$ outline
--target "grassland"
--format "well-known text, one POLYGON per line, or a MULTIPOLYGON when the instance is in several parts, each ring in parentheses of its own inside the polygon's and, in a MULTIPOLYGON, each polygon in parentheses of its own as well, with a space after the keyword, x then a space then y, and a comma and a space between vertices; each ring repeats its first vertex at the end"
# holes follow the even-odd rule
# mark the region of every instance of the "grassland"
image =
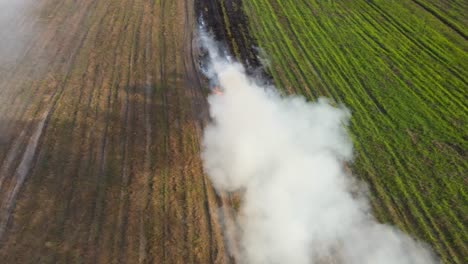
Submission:
POLYGON ((28 19, 20 18, 26 28, 33 23, 36 34, 30 39, 17 63, 3 68, 0 74, 0 210, 0 258, 2 263, 229 263, 217 213, 226 199, 217 197, 203 174, 199 154, 201 127, 206 111, 205 95, 195 69, 192 47, 195 26, 194 1, 136 0, 108 1, 43 0, 34 2, 34 11, 28 19))
POLYGON ((444 263, 468 263, 468 196, 467 125, 468 43, 466 37, 467 16, 464 11, 468 10, 467 1, 387 1, 383 0, 365 1, 254 0, 243 1, 244 9, 250 20, 250 29, 260 46, 270 55, 271 65, 269 71, 276 84, 288 93, 302 94, 312 100, 323 95, 346 105, 353 113, 350 130, 354 141, 356 157, 351 170, 369 184, 373 207, 377 216, 381 221, 391 223, 429 243, 444 263))

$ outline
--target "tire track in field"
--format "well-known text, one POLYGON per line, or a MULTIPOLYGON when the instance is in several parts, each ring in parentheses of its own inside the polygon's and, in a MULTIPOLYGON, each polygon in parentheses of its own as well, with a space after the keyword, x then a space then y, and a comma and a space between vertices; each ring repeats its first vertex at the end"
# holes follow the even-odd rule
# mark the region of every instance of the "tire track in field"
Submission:
MULTIPOLYGON (((218 207, 231 202, 220 200, 204 175, 199 157, 201 132, 207 112, 205 96, 196 68, 197 50, 194 46, 195 17, 192 0, 164 1, 123 0, 119 1, 63 1, 46 0, 42 5, 50 16, 39 42, 31 43, 23 62, 6 74, 15 77, 34 72, 33 66, 25 64, 41 49, 50 49, 50 65, 46 67, 44 76, 39 74, 29 81, 0 80, 2 84, 14 84, 7 90, 1 90, 7 97, 16 99, 8 105, 15 107, 8 115, 7 130, 15 130, 20 132, 6 141, 10 153, 0 149, 2 190, 11 185, 11 175, 2 171, 14 172, 18 164, 31 164, 21 186, 14 189, 15 206, 11 206, 11 222, 6 229, 4 242, 0 246, 0 257, 9 263, 32 261, 43 263, 87 263, 147 263, 151 262, 168 263, 225 263, 229 260, 227 256, 218 215, 218 207), (37 120, 46 109, 51 109, 39 132, 30 124, 15 124, 14 119, 37 120), (74 26, 62 28, 61 24, 68 25, 72 19, 74 26)), ((8 106, 3 104, 0 113, 5 113, 8 106)))
POLYGON ((33 160, 36 154, 40 138, 42 136, 45 124, 49 116, 50 112, 47 110, 41 118, 31 137, 29 138, 28 143, 20 160, 20 162, 11 180, 10 187, 6 192, 2 192, 3 196, 0 205, 0 241, 2 238, 4 233, 11 216, 12 210, 13 210, 18 193, 24 182, 30 170, 33 163, 33 160))
MULTIPOLYGON (((125 93, 122 111, 124 117, 123 126, 124 133, 123 140, 123 168, 122 172, 123 188, 121 189, 119 218, 118 222, 120 226, 120 237, 117 261, 124 264, 126 259, 132 258, 132 255, 128 255, 136 248, 130 248, 136 239, 129 234, 132 223, 132 219, 130 213, 132 209, 131 196, 131 184, 133 183, 134 171, 133 159, 134 149, 134 118, 136 114, 132 102, 132 97, 135 87, 135 77, 132 76, 134 69, 138 65, 135 65, 135 58, 137 50, 135 42, 137 35, 136 28, 134 28, 130 37, 130 52, 127 59, 128 69, 126 77, 125 76, 126 81, 123 86, 125 93)), ((128 7, 131 11, 135 5, 136 1, 131 1, 128 7)), ((132 27, 137 27, 140 25, 132 25, 132 27)), ((137 231, 135 235, 140 235, 137 231)))
MULTIPOLYGON (((86 74, 81 81, 81 87, 79 95, 79 99, 74 111, 74 120, 78 120, 73 127, 79 137, 75 138, 76 146, 72 148, 79 150, 72 153, 75 155, 69 161, 73 164, 67 169, 71 176, 71 184, 62 186, 65 189, 70 189, 64 206, 64 210, 62 224, 59 230, 62 230, 61 239, 65 240, 67 236, 73 236, 74 230, 67 228, 67 222, 73 215, 74 198, 79 190, 77 186, 82 176, 82 164, 87 161, 83 154, 86 150, 87 140, 86 135, 90 125, 82 122, 84 116, 85 120, 91 117, 91 107, 93 99, 93 93, 89 94, 84 102, 80 101, 85 97, 85 92, 83 88, 87 82, 91 82, 93 87, 103 87, 106 82, 104 78, 101 83, 97 80, 100 79, 100 67, 95 62, 91 61, 87 68, 86 74), (82 111, 78 108, 84 104, 86 110, 82 111)), ((107 17, 111 17, 111 21, 116 22, 115 14, 109 14, 110 5, 108 2, 98 23, 108 25, 107 17)), ((70 262, 71 260, 69 255, 65 256, 55 256, 61 259, 59 262, 70 262)), ((111 23, 110 32, 114 32, 117 27, 117 23, 111 23)), ((116 70, 114 66, 111 71, 111 80, 113 80, 116 74, 116 70)), ((93 46, 100 47, 97 39, 93 38, 93 46)), ((101 27, 95 36, 98 36, 107 28, 101 27)), ((112 48, 113 51, 121 40, 115 42, 110 45, 117 45, 112 48)), ((115 88, 112 83, 109 93, 115 88)), ((117 56, 114 56, 114 65, 117 56)), ((109 95, 107 98, 109 104, 109 95)))
MULTIPOLYGON (((14 205, 16 196, 24 181, 28 171, 29 171, 32 164, 32 160, 37 148, 39 143, 39 139, 43 133, 43 131, 47 129, 47 127, 56 107, 57 101, 58 101, 63 90, 58 84, 54 89, 52 97, 54 98, 43 115, 37 129, 31 136, 29 139, 29 142, 24 152, 22 160, 19 165, 15 174, 17 181, 13 189, 12 193, 7 200, 9 210, 11 210, 14 205)), ((72 62, 76 57, 77 51, 79 50, 80 44, 71 54, 72 62)), ((66 83, 67 79, 67 75, 63 80, 62 85, 66 83)), ((67 73, 69 73, 71 68, 72 63, 70 63, 67 73)), ((23 138, 22 141, 28 140, 27 138, 23 138)), ((84 39, 85 37, 81 38, 84 39)))
MULTIPOLYGON (((153 93, 152 78, 152 70, 153 58, 151 52, 151 42, 153 34, 152 26, 153 24, 153 17, 151 15, 148 29, 144 39, 145 47, 143 60, 146 67, 143 71, 146 78, 144 86, 144 115, 145 137, 145 143, 144 166, 143 174, 144 174, 143 180, 146 184, 143 190, 143 195, 145 203, 140 212, 140 232, 139 236, 140 240, 139 255, 138 263, 145 263, 148 259, 148 253, 150 250, 147 235, 144 228, 149 225, 147 218, 151 216, 149 208, 152 185, 150 180, 151 178, 151 150, 153 129, 151 121, 151 116, 153 113, 151 107, 153 93)), ((150 14, 153 9, 150 7, 150 14)))
MULTIPOLYGON (((11 74, 7 75, 3 78, 3 86, 8 88, 1 91, 10 92, 10 95, 4 93, 0 96, 0 100, 4 98, 6 102, 1 104, 0 111, 3 117, 9 117, 10 120, 2 122, 2 128, 7 131, 11 131, 15 129, 24 129, 14 127, 14 120, 25 120, 27 114, 36 115, 38 111, 41 111, 43 103, 47 103, 52 96, 53 92, 57 89, 58 83, 55 79, 47 84, 41 83, 33 82, 27 87, 33 91, 28 95, 28 99, 23 102, 18 100, 22 86, 26 85, 26 81, 30 78, 25 78, 22 76, 36 76, 34 72, 37 68, 41 68, 41 63, 34 63, 45 52, 51 50, 53 46, 64 40, 59 40, 58 34, 49 34, 46 29, 40 28, 38 31, 42 33, 39 37, 33 39, 26 53, 31 53, 30 56, 34 61, 30 67, 28 60, 22 59, 12 70, 11 74), (35 41, 38 44, 35 46, 35 41), (17 79, 20 75, 20 80, 17 79)), ((64 49, 65 45, 61 45, 53 57, 50 59, 51 63, 46 72, 58 71, 58 66, 56 61, 65 59, 64 49)), ((64 23, 63 19, 57 22, 54 21, 60 19, 54 17, 50 24, 60 25, 64 23)), ((77 36, 70 42, 79 42, 77 38, 80 35, 76 34, 77 36)), ((71 41, 65 40, 66 43, 71 41)), ((62 37, 67 39, 67 36, 62 37)), ((48 74, 48 80, 50 75, 48 74)), ((62 17, 67 17, 67 15, 62 17)))
POLYGON ((436 11, 428 5, 423 3, 422 1, 416 0, 412 0, 413 2, 429 13, 435 17, 448 27, 458 34, 466 40, 468 40, 468 36, 464 31, 464 30, 454 23, 442 16, 436 11))

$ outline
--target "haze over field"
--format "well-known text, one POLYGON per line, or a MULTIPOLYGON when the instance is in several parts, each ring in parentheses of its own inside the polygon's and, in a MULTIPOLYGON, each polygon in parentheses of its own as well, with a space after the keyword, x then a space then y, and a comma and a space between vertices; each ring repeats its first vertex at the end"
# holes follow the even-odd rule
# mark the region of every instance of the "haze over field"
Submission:
POLYGON ((10 63, 17 59, 20 54, 24 49, 24 46, 28 38, 30 38, 33 30, 25 28, 25 23, 24 23, 28 16, 24 14, 30 11, 31 4, 30 0, 0 0, 0 61, 2 64, 1 68, 6 63, 10 63))
POLYGON ((345 127, 350 117, 349 111, 342 106, 336 108, 323 98, 313 103, 297 96, 282 96, 274 88, 261 85, 259 81, 247 77, 243 66, 222 57, 213 41, 202 32, 201 43, 210 53, 210 68, 207 72, 208 77, 217 79, 224 94, 214 94, 209 97, 210 113, 212 120, 204 132, 202 157, 205 169, 218 192, 240 192, 242 203, 237 221, 241 230, 240 263, 284 263, 307 264, 330 260, 351 264, 376 263, 423 264, 436 263, 432 254, 425 246, 392 227, 378 223, 372 215, 366 194, 361 183, 345 172, 344 164, 352 161, 352 144, 345 127))
POLYGON ((10 56, 9 63, 1 56, 0 77, 0 234, 0 255, 1 263, 200 263, 226 263, 223 239, 213 211, 221 205, 203 173, 199 154, 200 114, 205 108, 205 100, 201 83, 194 67, 196 55, 191 47, 195 21, 193 1, 110 1, 93 0, 65 1, 49 0, 1 1, 2 31, 1 54, 10 56))
MULTIPOLYGON (((9 153, 5 160, 0 163, 0 242, 4 233, 14 208, 16 197, 22 186, 32 163, 45 121, 45 114, 42 120, 33 133, 21 155, 21 142, 25 137, 25 130, 12 145, 9 153), (8 177, 10 172, 12 172, 12 176, 8 177)), ((22 0, 14 1, 0 0, 0 71, 15 68, 17 65, 17 61, 26 48, 26 44, 33 34, 32 28, 28 24, 28 13, 31 9, 31 4, 30 0, 22 0)), ((0 115, 0 150, 3 150, 4 145, 8 140, 9 133, 8 129, 9 123, 6 119, 7 115, 0 115)), ((4 104, 9 100, 5 95, 8 87, 0 87, 0 103, 4 104)), ((29 76, 21 76, 23 80, 29 76)), ((0 84, 3 79, 0 74, 0 84)))

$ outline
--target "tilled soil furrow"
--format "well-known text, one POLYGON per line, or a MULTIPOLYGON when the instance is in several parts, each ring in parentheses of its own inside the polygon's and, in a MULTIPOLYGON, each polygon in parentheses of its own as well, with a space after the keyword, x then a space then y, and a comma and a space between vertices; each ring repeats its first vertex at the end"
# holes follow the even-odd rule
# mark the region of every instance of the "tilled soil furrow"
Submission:
POLYGON ((201 132, 208 113, 203 83, 197 71, 198 50, 194 46, 196 18, 193 0, 159 1, 126 0, 116 1, 70 1, 45 0, 36 4, 38 17, 31 21, 19 16, 23 30, 37 26, 40 30, 27 43, 18 63, 9 69, 0 71, 0 128, 5 134, 0 139, 0 200, 2 210, 8 212, 3 219, 5 233, 0 245, 0 257, 8 263, 226 263, 228 259, 218 215, 217 196, 203 172, 199 155, 201 132))

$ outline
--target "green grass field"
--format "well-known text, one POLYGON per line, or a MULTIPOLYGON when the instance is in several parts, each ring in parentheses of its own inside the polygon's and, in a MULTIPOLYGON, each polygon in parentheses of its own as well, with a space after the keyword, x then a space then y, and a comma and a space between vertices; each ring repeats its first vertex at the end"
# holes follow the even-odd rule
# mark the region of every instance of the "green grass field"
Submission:
POLYGON ((250 20, 251 29, 259 45, 270 56, 271 64, 269 70, 276 84, 287 92, 302 94, 310 99, 325 96, 345 105, 352 111, 351 131, 355 146, 356 159, 352 166, 353 172, 369 184, 375 214, 381 221, 391 223, 429 243, 444 263, 468 263, 468 202, 467 121, 468 46, 466 25, 467 17, 462 10, 468 10, 468 1, 403 0, 399 1, 376 0, 372 1, 266 0, 244 1, 244 9, 250 20))

